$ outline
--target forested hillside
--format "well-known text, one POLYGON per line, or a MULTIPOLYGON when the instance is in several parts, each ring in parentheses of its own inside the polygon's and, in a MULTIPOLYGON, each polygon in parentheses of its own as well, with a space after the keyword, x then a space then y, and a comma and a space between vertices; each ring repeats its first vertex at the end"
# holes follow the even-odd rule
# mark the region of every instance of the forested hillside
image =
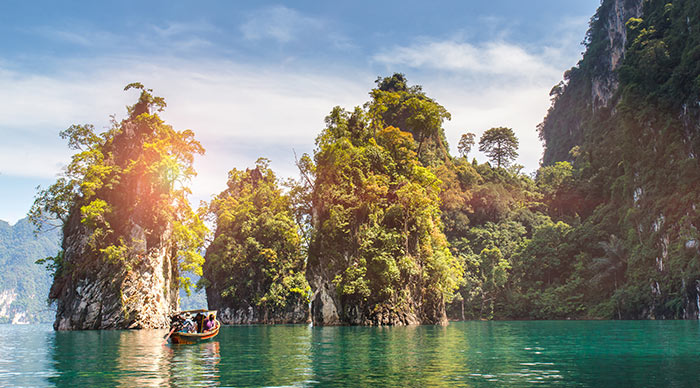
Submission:
POLYGON ((39 193, 32 216, 47 213, 64 220, 63 252, 54 258, 54 296, 65 309, 65 327, 106 327, 95 315, 97 301, 110 294, 111 326, 140 325, 129 312, 158 315, 149 325, 163 325, 162 315, 176 307, 175 287, 190 285, 183 272, 198 272, 205 228, 199 217, 207 210, 216 227, 199 285, 207 288, 209 305, 223 310, 228 323, 303 322, 311 316, 315 324, 395 325, 444 322, 448 319, 700 318, 700 6, 693 0, 604 0, 589 24, 583 57, 551 91, 552 106, 538 129, 545 146, 542 167, 529 176, 515 162, 520 144, 512 127, 483 128, 481 137, 465 132, 458 141, 459 155, 451 155, 442 124, 452 117, 447 109, 400 73, 378 78, 366 104, 354 108, 332 107, 311 154, 297 159, 301 179, 282 184, 263 158, 250 170, 231 169, 226 189, 196 214, 185 200, 193 154, 203 152, 191 131, 175 132, 150 109, 163 109, 165 102, 134 83, 142 92, 139 102, 129 109, 129 117, 104 134, 95 134, 90 126, 74 126, 62 134, 77 152, 64 180, 39 193), (161 272, 167 266, 159 290, 148 289, 141 275, 161 272), (157 299, 166 290, 166 299, 149 312, 140 299, 147 290, 157 299), (100 279, 87 307, 80 303, 85 287, 100 279), (472 158, 476 145, 487 159, 472 158), (132 293, 128 299, 118 292, 122 288, 132 293), (109 284, 120 273, 117 288, 109 284))
POLYGON ((698 318, 700 307, 700 208, 700 169, 698 159, 700 147, 700 4, 696 1, 612 1, 604 1, 592 21, 586 42, 587 50, 581 62, 565 74, 565 81, 553 89, 553 106, 539 130, 546 146, 544 162, 550 169, 556 161, 567 160, 573 163, 572 180, 564 192, 580 200, 564 203, 569 213, 577 215, 581 223, 573 225, 571 242, 585 242, 576 253, 574 277, 598 285, 583 293, 588 307, 586 315, 623 318, 698 318))
POLYGON ((49 289, 51 282, 51 277, 42 266, 35 263, 36 261, 55 254, 58 249, 60 236, 59 230, 55 229, 35 234, 33 225, 25 218, 11 226, 4 221, 0 221, 0 277, 0 323, 25 323, 52 322, 55 314, 55 310, 50 309, 47 303, 49 289))

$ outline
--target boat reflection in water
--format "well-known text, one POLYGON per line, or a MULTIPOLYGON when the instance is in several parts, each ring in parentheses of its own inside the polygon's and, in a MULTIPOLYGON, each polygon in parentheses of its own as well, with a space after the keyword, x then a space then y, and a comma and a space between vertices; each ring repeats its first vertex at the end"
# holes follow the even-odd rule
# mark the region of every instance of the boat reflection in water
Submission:
POLYGON ((133 331, 108 331, 56 332, 48 344, 52 354, 52 363, 56 373, 47 380, 54 386, 74 387, 77 381, 82 386, 149 387, 174 386, 178 387, 211 386, 219 384, 219 373, 218 366, 221 358, 219 342, 215 340, 188 346, 171 347, 162 345, 163 338, 168 332, 164 330, 137 330, 133 331))
POLYGON ((169 386, 183 387, 212 386, 219 385, 220 374, 219 373, 219 363, 221 358, 219 342, 214 340, 184 347, 168 348, 170 356, 168 367, 168 372, 170 377, 169 386))

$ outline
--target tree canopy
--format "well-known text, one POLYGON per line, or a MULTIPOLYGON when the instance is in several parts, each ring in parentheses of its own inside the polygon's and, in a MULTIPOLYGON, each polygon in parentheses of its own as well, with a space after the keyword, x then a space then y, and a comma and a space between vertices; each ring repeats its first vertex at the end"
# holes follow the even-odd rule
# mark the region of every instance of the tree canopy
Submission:
POLYGON ((517 151, 519 142, 512 129, 504 127, 498 127, 487 130, 482 136, 479 143, 479 151, 484 152, 491 160, 495 161, 498 167, 507 167, 518 155, 517 151))
MULTIPOLYGON (((151 90, 138 83, 131 83, 125 89, 140 89, 139 101, 127 108, 128 117, 119 123, 113 119, 111 129, 97 134, 92 124, 73 125, 60 134, 76 152, 58 180, 46 189, 40 189, 29 213, 30 218, 38 228, 52 222, 65 229, 74 217, 88 230, 88 245, 93 264, 97 265, 101 262, 121 265, 128 269, 132 263, 160 244, 164 235, 179 265, 179 284, 189 290, 191 283, 186 273, 201 275, 202 257, 199 252, 204 243, 204 236, 207 230, 197 213, 191 208, 187 197, 189 193, 188 182, 195 174, 193 167, 194 156, 205 152, 191 130, 177 131, 162 121, 157 113, 166 107, 165 99, 153 95, 151 90), (132 229, 135 224, 140 233, 134 234, 132 229)), ((52 259, 55 279, 85 270, 85 266, 66 268, 62 252, 52 259)))
POLYGON ((458 145, 458 152, 463 158, 467 158, 467 156, 475 143, 475 133, 467 133, 461 135, 458 145))
POLYGON ((435 139, 441 132, 440 122, 449 115, 442 107, 423 95, 419 87, 406 87, 404 76, 396 75, 391 78, 378 80, 379 88, 372 90, 373 100, 366 105, 367 111, 357 108, 351 113, 336 106, 326 120, 327 126, 317 138, 313 161, 304 158, 303 169, 313 184, 309 195, 313 230, 309 248, 309 278, 326 277, 335 285, 341 304, 341 320, 349 323, 372 322, 380 325, 384 316, 400 322, 406 314, 420 316, 423 323, 441 321, 445 305, 451 298, 462 277, 462 266, 450 253, 442 230, 439 205, 440 180, 420 162, 417 152, 428 138, 435 139), (401 125, 419 136, 420 140, 414 141, 413 133, 385 124, 389 122, 401 125))
POLYGON ((216 231, 214 239, 207 250, 203 281, 211 305, 217 308, 229 307, 246 310, 250 307, 259 308, 261 312, 275 313, 294 305, 308 306, 309 286, 305 278, 305 261, 302 255, 301 239, 295 219, 289 195, 283 193, 275 175, 269 167, 269 159, 259 158, 254 168, 243 171, 235 169, 230 171, 226 189, 210 202, 209 210, 216 220, 216 231))

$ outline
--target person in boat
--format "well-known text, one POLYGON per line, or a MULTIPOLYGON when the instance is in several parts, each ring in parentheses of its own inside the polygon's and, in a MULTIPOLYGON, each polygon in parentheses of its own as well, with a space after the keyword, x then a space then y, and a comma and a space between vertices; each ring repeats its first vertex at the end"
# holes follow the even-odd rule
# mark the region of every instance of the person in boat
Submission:
POLYGON ((194 319, 194 321, 196 325, 196 332, 199 333, 204 332, 204 322, 206 318, 206 316, 199 312, 198 312, 194 319))
POLYGON ((203 328, 203 332, 206 332, 211 331, 215 329, 217 325, 214 315, 215 314, 210 314, 204 321, 203 328))
POLYGON ((195 333, 196 331, 196 326, 189 313, 186 313, 184 317, 185 319, 182 325, 182 329, 181 331, 185 333, 195 333))

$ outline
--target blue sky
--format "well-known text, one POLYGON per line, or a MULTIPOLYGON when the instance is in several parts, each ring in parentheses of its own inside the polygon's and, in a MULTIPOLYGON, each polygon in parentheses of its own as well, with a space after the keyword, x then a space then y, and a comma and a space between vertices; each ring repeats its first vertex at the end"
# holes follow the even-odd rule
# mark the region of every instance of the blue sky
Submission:
POLYGON ((315 137, 323 127, 323 118, 336 104, 350 109, 365 102, 376 77, 405 72, 410 83, 423 85, 424 90, 452 113, 452 120, 443 125, 453 152, 461 134, 469 131, 478 134, 494 126, 512 126, 521 141, 519 162, 528 173, 537 169, 542 149, 535 130, 549 106, 549 90, 580 57, 587 24, 599 4, 598 0, 474 1, 382 1, 324 2, 143 1, 31 1, 11 0, 0 2, 0 149, 0 219, 13 223, 24 216, 33 201, 36 185, 49 186, 71 155, 58 133, 74 123, 92 123, 98 128, 107 127, 110 114, 122 119, 137 93, 121 91, 126 84, 139 80, 169 103, 162 117, 177 129, 192 129, 208 152, 195 162, 199 175, 193 182, 193 201, 207 200, 224 188, 228 169, 250 167, 259 156, 268 157, 281 177, 295 177, 294 153, 312 152, 315 137))

